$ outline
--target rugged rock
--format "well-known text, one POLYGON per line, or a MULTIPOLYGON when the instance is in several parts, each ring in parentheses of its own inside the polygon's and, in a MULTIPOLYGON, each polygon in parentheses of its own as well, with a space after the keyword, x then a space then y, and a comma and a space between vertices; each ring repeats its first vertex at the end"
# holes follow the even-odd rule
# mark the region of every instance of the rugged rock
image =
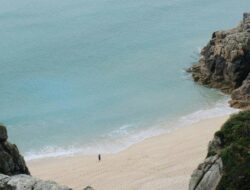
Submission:
POLYGON ((214 138, 209 144, 207 157, 204 162, 200 164, 196 170, 192 174, 189 186, 189 190, 223 190, 227 189, 242 190, 249 190, 250 184, 250 110, 246 110, 239 113, 230 117, 230 118, 222 127, 219 131, 215 133, 214 138))
POLYGON ((197 169, 193 172, 189 185, 189 190, 215 190, 221 179, 222 175, 223 164, 221 158, 217 155, 213 156, 211 156, 205 159, 205 161, 199 165, 197 169))
POLYGON ((233 94, 232 97, 231 106, 236 107, 246 107, 250 106, 250 91, 249 93, 250 80, 248 76, 250 72, 250 13, 244 13, 243 20, 238 27, 227 31, 218 31, 213 33, 212 38, 206 46, 202 49, 201 53, 201 57, 198 64, 192 66, 189 70, 192 74, 195 81, 201 84, 209 87, 221 89, 223 92, 233 94), (240 95, 235 96, 240 90, 240 95))
POLYGON ((249 107, 250 97, 250 74, 249 74, 241 86, 232 92, 232 100, 230 101, 230 105, 237 108, 245 107, 249 107))
POLYGON ((7 175, 26 174, 30 174, 23 157, 20 154, 16 145, 12 144, 7 141, 8 138, 6 126, 0 125, 0 173, 7 175))
POLYGON ((23 157, 20 154, 16 145, 12 144, 7 141, 8 137, 6 126, 0 125, 0 190, 72 190, 69 188, 60 186, 54 182, 50 181, 43 181, 36 178, 30 176, 30 173, 27 167, 23 157))
POLYGON ((1 174, 0 175, 0 190, 71 190, 70 188, 62 186, 60 186, 56 183, 51 181, 43 181, 36 178, 32 177, 28 175, 23 175, 23 174, 12 176, 8 176, 1 174))

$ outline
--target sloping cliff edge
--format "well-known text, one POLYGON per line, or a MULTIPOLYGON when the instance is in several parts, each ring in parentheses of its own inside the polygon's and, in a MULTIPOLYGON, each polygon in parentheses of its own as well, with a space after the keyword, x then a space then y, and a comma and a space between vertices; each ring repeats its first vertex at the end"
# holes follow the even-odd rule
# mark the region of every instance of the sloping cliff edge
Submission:
POLYGON ((250 106, 250 13, 243 13, 243 19, 237 27, 230 30, 220 31, 214 32, 211 39, 206 46, 202 49, 200 58, 199 62, 191 67, 188 71, 192 73, 193 79, 200 84, 210 87, 219 89, 224 92, 231 94, 231 98, 230 105, 236 108, 246 108, 250 106))
POLYGON ((209 144, 207 157, 197 168, 192 174, 189 186, 189 190, 248 190, 250 186, 250 110, 247 110, 234 115, 222 126, 221 130, 215 133, 214 138, 209 144))

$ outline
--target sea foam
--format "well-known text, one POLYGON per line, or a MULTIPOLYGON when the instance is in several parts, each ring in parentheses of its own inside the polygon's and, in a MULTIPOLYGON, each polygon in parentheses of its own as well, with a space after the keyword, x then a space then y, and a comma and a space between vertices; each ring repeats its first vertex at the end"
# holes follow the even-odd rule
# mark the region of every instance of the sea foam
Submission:
POLYGON ((129 124, 121 126, 119 129, 114 130, 107 134, 102 136, 101 141, 95 141, 90 144, 78 145, 74 145, 66 147, 51 146, 47 146, 42 149, 38 151, 30 151, 25 154, 25 160, 31 160, 44 158, 63 157, 68 156, 66 157, 74 156, 79 154, 84 155, 110 154, 117 153, 126 149, 127 148, 148 138, 156 136, 163 134, 170 133, 174 130, 181 127, 185 127, 202 120, 225 116, 231 114, 236 113, 240 110, 229 107, 228 102, 227 104, 228 99, 223 101, 219 102, 213 107, 199 110, 189 114, 180 117, 172 121, 159 121, 153 125, 142 130, 139 125, 143 124, 129 124))

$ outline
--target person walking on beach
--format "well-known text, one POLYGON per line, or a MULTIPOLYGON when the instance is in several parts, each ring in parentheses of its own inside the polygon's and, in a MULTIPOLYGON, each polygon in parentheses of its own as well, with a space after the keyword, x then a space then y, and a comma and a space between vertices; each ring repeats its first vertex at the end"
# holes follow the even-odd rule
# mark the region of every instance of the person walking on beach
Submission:
POLYGON ((98 157, 99 163, 101 160, 101 154, 99 154, 98 157))

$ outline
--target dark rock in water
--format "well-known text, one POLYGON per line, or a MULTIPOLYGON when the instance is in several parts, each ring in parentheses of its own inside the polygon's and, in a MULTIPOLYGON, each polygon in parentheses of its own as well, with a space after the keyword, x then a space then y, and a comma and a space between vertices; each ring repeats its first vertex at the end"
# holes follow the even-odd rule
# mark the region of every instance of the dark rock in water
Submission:
POLYGON ((0 190, 71 190, 73 189, 64 186, 60 186, 56 183, 51 181, 43 181, 36 178, 32 177, 28 175, 22 175, 24 174, 19 175, 11 176, 12 177, 1 174, 0 175, 0 190))
POLYGON ((8 137, 6 127, 0 125, 0 173, 7 175, 27 174, 29 175, 30 173, 27 167, 23 157, 20 154, 16 145, 9 143, 7 140, 8 137))
POLYGON ((201 57, 198 64, 192 66, 189 70, 192 74, 194 80, 199 83, 206 86, 219 89, 226 93, 235 94, 238 89, 244 84, 245 85, 244 89, 241 89, 241 95, 239 96, 232 95, 232 100, 231 106, 236 107, 246 107, 250 106, 250 102, 249 98, 250 94, 249 90, 244 90, 247 88, 250 81, 248 78, 250 71, 250 13, 244 13, 243 20, 238 27, 227 31, 218 31, 213 33, 212 38, 208 44, 202 49, 201 53, 201 57))

